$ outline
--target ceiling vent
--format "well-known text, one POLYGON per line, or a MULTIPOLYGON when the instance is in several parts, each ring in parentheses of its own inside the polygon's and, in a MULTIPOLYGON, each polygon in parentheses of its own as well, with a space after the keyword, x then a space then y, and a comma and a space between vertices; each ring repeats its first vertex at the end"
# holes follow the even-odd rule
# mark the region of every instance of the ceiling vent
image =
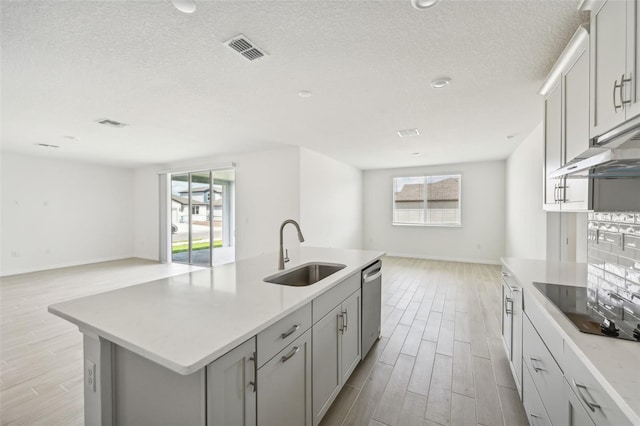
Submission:
POLYGON ((116 128, 121 128, 127 126, 127 124, 119 122, 114 120, 106 119, 101 119, 97 120, 97 123, 116 128))
POLYGON ((247 59, 253 61, 261 58, 268 55, 265 51, 259 48, 245 36, 241 34, 225 42, 224 44, 247 59))
POLYGON ((397 131, 397 134, 402 138, 414 136, 418 136, 420 134, 419 133, 418 129, 414 129, 409 129, 401 130, 397 131))

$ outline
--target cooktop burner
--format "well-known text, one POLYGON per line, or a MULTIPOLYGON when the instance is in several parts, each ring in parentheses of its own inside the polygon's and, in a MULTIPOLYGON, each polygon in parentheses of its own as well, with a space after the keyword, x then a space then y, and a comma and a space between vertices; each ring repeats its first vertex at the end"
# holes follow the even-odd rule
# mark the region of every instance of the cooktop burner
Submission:
POLYGON ((557 307, 561 310, 564 314, 581 332, 633 341, 640 342, 640 324, 632 322, 632 315, 625 312, 620 296, 613 294, 600 295, 597 289, 590 289, 586 287, 580 287, 543 283, 534 283, 535 287, 539 290, 557 307))

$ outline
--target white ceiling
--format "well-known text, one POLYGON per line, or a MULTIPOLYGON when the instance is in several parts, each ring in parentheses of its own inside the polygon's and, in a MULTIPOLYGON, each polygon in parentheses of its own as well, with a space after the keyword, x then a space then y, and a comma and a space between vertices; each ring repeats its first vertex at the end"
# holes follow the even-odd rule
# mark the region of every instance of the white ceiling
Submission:
POLYGON ((536 91, 574 31, 588 17, 578 13, 576 1, 443 1, 431 10, 417 11, 408 0, 366 1, 353 0, 331 1, 197 1, 197 11, 191 15, 180 13, 167 1, 2 1, 1 55, 2 61, 2 150, 134 167, 233 152, 276 147, 283 144, 304 146, 364 169, 450 163, 505 158, 542 119, 542 102, 536 91), (242 32, 270 55, 251 63, 221 43, 242 32), (447 89, 431 90, 429 82, 440 75, 453 78, 447 89), (118 130, 94 123, 102 117, 130 124, 118 130), (418 128, 421 136, 399 139, 397 129, 418 128), (38 143, 61 145, 59 149, 36 147, 38 143), (297 96, 302 89, 314 93, 309 99, 297 96))

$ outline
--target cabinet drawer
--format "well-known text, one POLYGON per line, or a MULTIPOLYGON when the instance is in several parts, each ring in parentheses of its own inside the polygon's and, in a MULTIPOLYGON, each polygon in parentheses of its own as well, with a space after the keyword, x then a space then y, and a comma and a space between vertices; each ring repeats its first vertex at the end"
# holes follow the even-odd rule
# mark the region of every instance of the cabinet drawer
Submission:
POLYGON ((260 367, 289 344, 311 327, 311 303, 309 303, 272 325, 257 335, 257 355, 258 367, 260 367))
POLYGON ((522 287, 516 278, 505 266, 504 267, 503 265, 501 275, 502 273, 502 278, 506 284, 507 286, 520 288, 522 287))
POLYGON ((355 291, 361 287, 361 276, 360 272, 356 272, 326 292, 317 297, 312 301, 313 307, 313 322, 314 324, 321 319, 328 313, 333 310, 336 306, 340 304, 355 291))
POLYGON ((600 425, 613 425, 620 426, 632 424, 608 394, 578 357, 574 351, 569 345, 565 345, 564 352, 566 366, 565 375, 568 383, 595 424, 600 425))
POLYGON ((549 318, 542 313, 541 309, 533 299, 532 292, 539 291, 535 289, 523 293, 524 300, 523 303, 525 313, 554 359, 562 371, 564 371, 563 360, 562 356, 563 350, 563 340, 560 334, 554 326, 549 318))
POLYGON ((523 367, 523 405, 529 421, 529 424, 533 426, 551 426, 552 424, 546 412, 541 399, 537 391, 530 373, 528 367, 523 367))
POLYGON ((531 323, 527 318, 523 325, 523 362, 527 366, 528 370, 550 419, 553 424, 561 424, 564 418, 562 400, 563 376, 562 372, 548 350, 531 323))

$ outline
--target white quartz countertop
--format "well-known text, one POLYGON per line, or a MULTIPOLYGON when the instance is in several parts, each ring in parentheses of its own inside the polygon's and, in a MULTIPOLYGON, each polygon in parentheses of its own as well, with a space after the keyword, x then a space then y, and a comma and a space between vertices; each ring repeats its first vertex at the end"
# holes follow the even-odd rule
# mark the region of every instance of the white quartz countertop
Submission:
POLYGON ((263 282, 264 278, 277 272, 277 253, 262 256, 124 288, 48 306, 48 311, 77 325, 82 332, 99 336, 183 375, 193 373, 350 276, 384 255, 384 252, 304 247, 297 250, 290 250, 291 262, 286 264, 286 270, 310 262, 328 262, 345 264, 345 268, 310 286, 294 287, 263 282))
POLYGON ((587 334, 579 331, 552 302, 547 299, 532 283, 537 282, 586 287, 587 279, 587 263, 558 263, 536 260, 513 258, 501 258, 502 262, 518 280, 524 289, 541 308, 542 312, 550 318, 565 342, 572 347, 583 363, 618 404, 620 408, 634 424, 640 424, 640 343, 587 334))

